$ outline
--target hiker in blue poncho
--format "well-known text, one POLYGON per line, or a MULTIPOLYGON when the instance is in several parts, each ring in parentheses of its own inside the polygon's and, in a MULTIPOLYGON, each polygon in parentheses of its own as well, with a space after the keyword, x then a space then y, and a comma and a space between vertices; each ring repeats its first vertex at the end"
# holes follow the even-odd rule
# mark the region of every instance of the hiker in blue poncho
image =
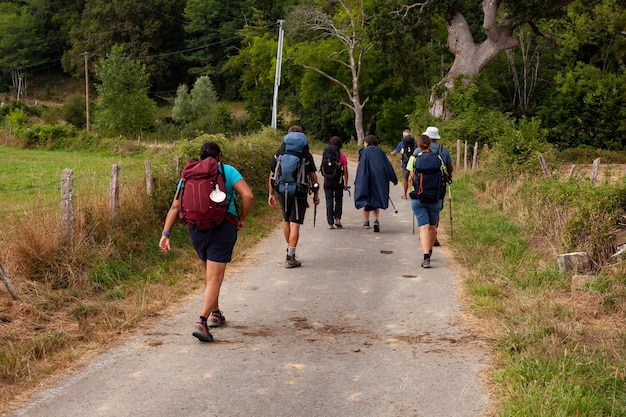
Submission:
POLYGON ((373 212, 374 222, 374 232, 380 232, 379 214, 381 209, 387 209, 389 202, 389 182, 397 186, 398 180, 394 170, 385 152, 378 146, 379 142, 377 137, 373 135, 367 135, 364 140, 364 146, 359 152, 359 157, 354 185, 355 189, 354 199, 356 208, 359 209, 363 208, 364 221, 363 226, 366 230, 370 228, 370 212, 373 212))

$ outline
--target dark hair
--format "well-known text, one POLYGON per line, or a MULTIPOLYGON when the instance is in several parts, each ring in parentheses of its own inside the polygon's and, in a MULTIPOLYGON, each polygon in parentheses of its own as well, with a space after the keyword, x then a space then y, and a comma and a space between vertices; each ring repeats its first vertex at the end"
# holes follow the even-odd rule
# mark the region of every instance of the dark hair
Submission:
POLYGON ((417 140, 418 146, 421 144, 422 144, 426 147, 424 148, 427 149, 430 147, 431 141, 430 137, 426 135, 420 135, 418 138, 418 142, 417 140))
POLYGON ((289 128, 288 133, 295 132, 304 133, 302 126, 294 125, 289 128))
POLYGON ((342 142, 341 138, 337 136, 333 136, 328 140, 329 145, 334 145, 341 149, 342 146, 342 142))
POLYGON ((364 143, 365 141, 368 145, 377 146, 378 146, 379 142, 378 138, 376 136, 372 135, 367 135, 364 139, 364 143))
POLYGON ((211 157, 217 160, 221 153, 221 150, 218 144, 214 142, 206 142, 201 146, 200 153, 200 159, 203 160, 207 158, 207 157, 211 157))

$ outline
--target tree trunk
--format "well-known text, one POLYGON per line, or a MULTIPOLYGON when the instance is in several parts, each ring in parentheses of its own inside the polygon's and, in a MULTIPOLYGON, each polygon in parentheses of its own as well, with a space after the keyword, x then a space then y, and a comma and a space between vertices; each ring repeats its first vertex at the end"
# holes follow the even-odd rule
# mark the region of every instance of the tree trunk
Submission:
POLYGON ((504 18, 499 24, 497 20, 497 14, 499 2, 491 0, 483 0, 482 5, 484 16, 483 27, 488 37, 482 44, 475 44, 469 25, 462 14, 456 13, 449 22, 448 29, 448 48, 456 57, 450 70, 435 89, 430 100, 430 114, 435 117, 446 119, 450 117, 450 112, 446 105, 446 98, 458 79, 468 86, 474 78, 483 68, 487 64, 503 51, 517 46, 517 40, 512 36, 514 27, 512 20, 504 18))

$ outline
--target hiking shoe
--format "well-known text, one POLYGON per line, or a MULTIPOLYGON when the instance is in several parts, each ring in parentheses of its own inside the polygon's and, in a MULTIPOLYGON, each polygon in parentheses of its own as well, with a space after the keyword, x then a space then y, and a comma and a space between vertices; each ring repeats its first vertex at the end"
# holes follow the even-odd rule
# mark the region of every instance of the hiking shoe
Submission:
POLYGON ((286 262, 285 263, 285 268, 292 268, 299 267, 301 266, 301 262, 296 259, 296 255, 295 254, 289 257, 288 255, 286 262))
POLYGON ((226 321, 224 316, 220 310, 216 310, 211 313, 211 314, 207 320, 207 323, 208 327, 213 328, 220 327, 226 321))
POLYGON ((335 219, 335 227, 337 228, 341 228, 343 227, 340 219, 335 219))
POLYGON ((332 224, 329 224, 328 227, 328 229, 333 229, 336 227, 332 224))
POLYGON ((440 244, 438 240, 436 239, 433 246, 438 246, 436 247, 440 246, 440 244))
POLYGON ((370 224, 369 221, 364 221, 363 226, 364 229, 368 229, 370 228, 370 224))
POLYGON ((430 258, 426 258, 428 259, 424 259, 421 263, 421 267, 426 268, 430 268, 430 258))
POLYGON ((213 337, 210 333, 208 328, 206 324, 200 322, 196 322, 194 326, 194 330, 192 333, 192 335, 200 340, 200 341, 205 342, 211 342, 213 341, 213 337))
POLYGON ((380 221, 376 220, 374 222, 374 232, 380 232, 380 227, 379 222, 380 221))

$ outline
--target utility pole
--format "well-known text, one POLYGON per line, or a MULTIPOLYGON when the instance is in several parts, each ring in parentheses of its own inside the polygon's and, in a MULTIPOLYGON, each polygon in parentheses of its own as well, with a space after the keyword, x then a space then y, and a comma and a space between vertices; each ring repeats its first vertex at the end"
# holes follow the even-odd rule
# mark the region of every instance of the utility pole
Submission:
POLYGON ((80 55, 84 55, 85 67, 85 81, 86 103, 86 131, 89 132, 90 130, 90 119, 89 96, 89 88, 88 65, 88 58, 89 54, 87 51, 80 55))
POLYGON ((22 96, 22 83, 23 79, 24 78, 20 77, 18 79, 18 86, 17 101, 19 101, 21 96, 22 96))
POLYGON ((282 56, 284 33, 284 20, 278 20, 279 26, 279 30, 278 47, 277 56, 275 77, 274 94, 273 99, 272 112, 271 127, 275 129, 277 128, 277 112, 278 90, 280 83, 281 72, 282 56))

